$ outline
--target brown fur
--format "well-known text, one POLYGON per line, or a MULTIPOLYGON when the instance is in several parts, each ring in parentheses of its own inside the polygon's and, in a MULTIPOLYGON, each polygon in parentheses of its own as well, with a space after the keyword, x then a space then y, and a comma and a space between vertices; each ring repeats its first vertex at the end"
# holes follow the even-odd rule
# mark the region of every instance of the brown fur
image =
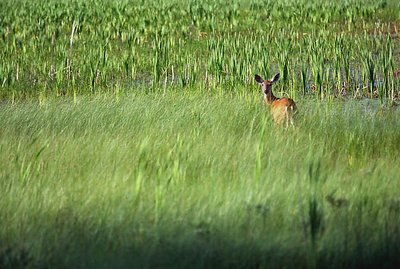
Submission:
POLYGON ((278 125, 286 120, 286 128, 289 124, 293 125, 293 114, 296 112, 297 108, 295 103, 292 99, 288 98, 279 98, 275 97, 272 91, 272 84, 276 82, 279 79, 280 75, 278 72, 271 80, 263 80, 260 76, 256 75, 255 80, 260 84, 262 89, 264 93, 264 97, 266 104, 270 106, 271 113, 275 123, 278 125))
MULTIPOLYGON (((295 112, 297 108, 295 103, 292 99, 288 98, 281 98, 272 102, 270 106, 271 108, 271 113, 273 117, 276 124, 281 124, 285 119, 291 123, 292 125, 293 123, 293 115, 295 112)), ((289 122, 287 122, 288 126, 289 122)))

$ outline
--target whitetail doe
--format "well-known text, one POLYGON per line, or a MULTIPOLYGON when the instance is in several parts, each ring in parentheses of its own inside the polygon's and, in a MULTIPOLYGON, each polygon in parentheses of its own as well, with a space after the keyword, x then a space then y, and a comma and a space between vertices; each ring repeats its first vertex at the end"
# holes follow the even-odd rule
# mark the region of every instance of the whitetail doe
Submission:
POLYGON ((284 121, 286 121, 286 128, 288 128, 289 124, 293 125, 293 115, 297 110, 295 102, 289 98, 279 98, 275 97, 272 91, 272 84, 279 80, 280 76, 280 73, 276 73, 270 80, 263 80, 259 75, 255 75, 255 80, 259 83, 264 94, 265 103, 270 106, 272 116, 276 124, 279 125, 284 121))

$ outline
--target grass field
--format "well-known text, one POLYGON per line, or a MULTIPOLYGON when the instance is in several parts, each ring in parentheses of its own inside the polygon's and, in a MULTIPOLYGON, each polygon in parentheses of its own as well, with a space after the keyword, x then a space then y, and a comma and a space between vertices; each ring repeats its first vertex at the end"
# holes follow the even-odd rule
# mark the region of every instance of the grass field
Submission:
POLYGON ((396 73, 399 67, 398 34, 400 7, 396 1, 320 0, 315 2, 287 0, 278 2, 261 0, 224 2, 220 1, 105 1, 6 1, 0 2, 0 268, 400 268, 400 112, 397 105, 400 88, 396 73), (277 96, 293 96, 299 109, 294 127, 287 130, 274 125, 259 88, 253 80, 255 72, 267 77, 279 71, 283 77, 274 87, 277 96))
POLYGON ((258 96, 238 97, 172 96, 127 96, 118 101, 112 98, 81 98, 74 104, 72 100, 59 100, 43 105, 28 103, 2 107, 0 117, 1 143, 0 182, 3 192, 0 201, 2 256, 3 267, 13 268, 24 261, 37 267, 109 267, 113 266, 144 267, 241 267, 346 268, 386 266, 390 268, 398 264, 400 207, 399 188, 399 112, 376 110, 374 102, 344 102, 316 103, 308 101, 298 102, 302 110, 295 128, 286 132, 275 128, 258 96))

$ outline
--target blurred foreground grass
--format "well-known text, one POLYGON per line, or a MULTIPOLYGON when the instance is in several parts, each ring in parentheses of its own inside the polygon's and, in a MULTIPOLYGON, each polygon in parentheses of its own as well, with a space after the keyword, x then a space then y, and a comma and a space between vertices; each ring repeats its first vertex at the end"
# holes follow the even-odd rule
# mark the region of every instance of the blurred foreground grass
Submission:
POLYGON ((78 97, 75 103, 69 99, 48 100, 40 105, 34 102, 0 105, 0 268, 7 268, 158 268, 317 268, 394 268, 399 266, 400 168, 400 137, 399 112, 390 108, 382 109, 373 101, 326 102, 298 101, 300 112, 297 116, 296 127, 286 132, 274 126, 259 96, 250 93, 242 96, 158 95, 128 95, 117 99, 109 97, 78 97))

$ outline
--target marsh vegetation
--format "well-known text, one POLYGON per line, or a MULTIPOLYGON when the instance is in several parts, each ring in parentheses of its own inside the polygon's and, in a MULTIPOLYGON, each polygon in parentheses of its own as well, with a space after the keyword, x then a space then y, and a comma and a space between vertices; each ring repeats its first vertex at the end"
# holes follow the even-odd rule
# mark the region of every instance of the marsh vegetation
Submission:
POLYGON ((362 1, 354 0, 324 1, 232 1, 153 0, 136 2, 99 0, 83 1, 7 1, 0 2, 0 268, 355 268, 398 268, 400 249, 400 115, 397 107, 399 63, 398 33, 400 9, 397 1, 362 1), (275 127, 258 85, 254 82, 254 74, 270 77, 279 71, 282 79, 273 86, 277 95, 294 98, 298 108, 294 126, 286 130, 275 127))

